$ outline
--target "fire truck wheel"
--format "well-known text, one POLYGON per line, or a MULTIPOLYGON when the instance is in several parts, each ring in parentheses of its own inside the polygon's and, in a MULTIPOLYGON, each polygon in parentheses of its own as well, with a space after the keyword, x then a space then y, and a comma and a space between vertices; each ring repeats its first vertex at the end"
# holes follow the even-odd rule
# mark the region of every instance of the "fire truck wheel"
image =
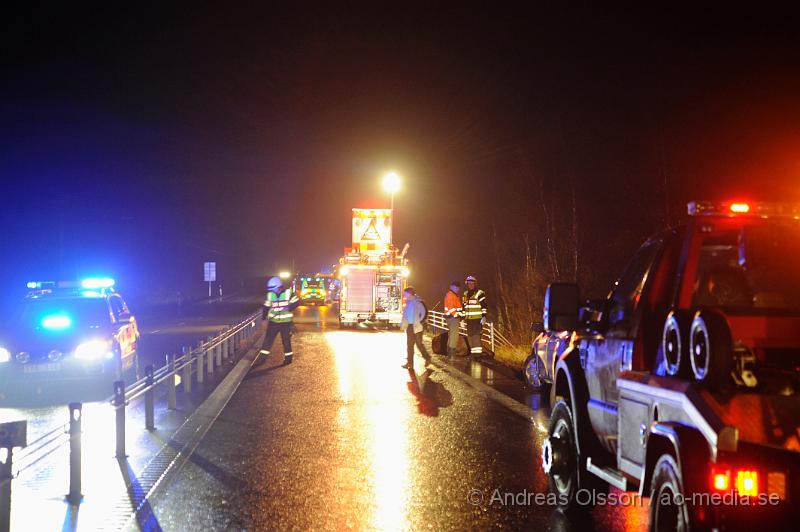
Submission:
POLYGON ((732 365, 732 335, 727 321, 723 315, 712 311, 702 310, 696 313, 690 327, 690 358, 692 370, 696 381, 706 384, 710 388, 716 389, 729 382, 732 365))
POLYGON ((674 309, 667 314, 662 333, 662 349, 666 374, 673 376, 688 377, 690 372, 689 351, 689 331, 692 319, 691 315, 685 311, 674 309))
POLYGON ((664 454, 658 460, 654 469, 650 489, 649 526, 650 531, 687 531, 692 529, 689 509, 686 502, 684 487, 680 471, 673 456, 669 454, 664 454))

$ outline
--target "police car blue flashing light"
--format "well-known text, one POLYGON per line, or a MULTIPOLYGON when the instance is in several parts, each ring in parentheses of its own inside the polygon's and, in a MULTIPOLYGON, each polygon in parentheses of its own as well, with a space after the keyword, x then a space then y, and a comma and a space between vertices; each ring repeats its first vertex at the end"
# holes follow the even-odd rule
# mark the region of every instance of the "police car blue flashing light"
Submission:
POLYGON ((88 278, 81 281, 81 287, 85 289, 91 290, 108 288, 112 288, 115 284, 115 280, 111 278, 88 278))
POLYGON ((72 325, 72 319, 68 316, 58 314, 60 315, 50 315, 46 316, 41 320, 41 324, 43 328, 50 330, 64 330, 70 328, 72 325))
POLYGON ((84 290, 80 292, 81 296, 89 298, 98 298, 103 297, 103 293, 99 291, 93 290, 84 290))

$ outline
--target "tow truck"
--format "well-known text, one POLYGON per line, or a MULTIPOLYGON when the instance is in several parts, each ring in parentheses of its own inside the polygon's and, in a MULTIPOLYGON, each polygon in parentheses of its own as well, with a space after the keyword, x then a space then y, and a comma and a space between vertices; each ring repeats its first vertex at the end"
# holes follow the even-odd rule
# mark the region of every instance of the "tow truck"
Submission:
POLYGON ((556 362, 551 393, 552 415, 542 451, 542 465, 561 510, 568 513, 585 509, 605 497, 608 485, 649 498, 649 525, 651 530, 753 529, 771 525, 796 523, 800 508, 800 205, 738 202, 691 202, 686 225, 654 235, 639 249, 605 300, 587 302, 581 309, 577 284, 551 283, 545 297, 544 328, 553 331, 574 330, 568 347, 556 362))
POLYGON ((90 278, 79 281, 33 281, 26 284, 29 291, 23 300, 16 317, 0 331, 0 401, 14 403, 40 398, 52 398, 63 393, 70 393, 70 400, 75 400, 75 392, 86 392, 86 387, 99 390, 107 396, 112 382, 135 370, 135 361, 140 335, 137 322, 121 295, 114 290, 115 280, 108 278, 90 278))

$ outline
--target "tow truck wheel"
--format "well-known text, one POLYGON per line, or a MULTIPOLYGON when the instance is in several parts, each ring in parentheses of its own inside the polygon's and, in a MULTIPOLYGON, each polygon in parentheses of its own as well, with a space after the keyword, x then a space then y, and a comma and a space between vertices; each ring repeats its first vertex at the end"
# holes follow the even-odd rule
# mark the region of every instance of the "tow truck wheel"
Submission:
POLYGON ((696 381, 706 384, 711 388, 718 388, 729 382, 732 365, 732 335, 727 321, 723 315, 713 312, 702 310, 696 313, 690 327, 690 358, 692 370, 696 381))
POLYGON ((674 309, 668 314, 664 324, 662 335, 662 348, 666 373, 672 376, 689 376, 689 362, 688 360, 690 351, 689 342, 689 332, 692 319, 685 311, 674 309))
POLYGON ((669 453, 660 457, 655 466, 650 488, 649 525, 649 531, 687 531, 691 529, 690 513, 686 503, 683 481, 675 459, 669 453))
POLYGON ((594 490, 600 487, 593 479, 597 478, 586 472, 583 476, 583 486, 579 469, 581 461, 577 448, 574 435, 575 429, 571 408, 565 400, 559 400, 552 411, 549 429, 549 434, 542 447, 542 458, 543 470, 548 476, 549 490, 556 495, 558 507, 562 512, 569 513, 591 509, 596 498, 592 495, 578 498, 578 490, 594 490))

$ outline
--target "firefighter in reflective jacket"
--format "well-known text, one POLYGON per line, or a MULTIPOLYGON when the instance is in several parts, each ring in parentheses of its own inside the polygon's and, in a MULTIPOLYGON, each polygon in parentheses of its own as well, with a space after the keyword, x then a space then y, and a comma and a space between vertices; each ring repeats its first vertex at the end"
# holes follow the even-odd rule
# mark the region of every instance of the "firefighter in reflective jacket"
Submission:
POLYGON ((444 299, 444 313, 446 317, 448 326, 448 339, 447 352, 448 356, 454 356, 457 352, 460 324, 461 320, 464 316, 463 308, 461 298, 458 293, 461 291, 461 284, 458 280, 450 283, 450 288, 444 299))
POLYGON ((301 303, 291 288, 285 288, 281 280, 277 277, 271 277, 267 284, 268 293, 262 311, 262 319, 269 319, 267 329, 260 353, 264 355, 269 355, 276 336, 280 333, 283 346, 285 364, 291 363, 293 354, 291 344, 291 332, 293 324, 293 310, 301 303))
POLYGON ((466 284, 467 288, 464 292, 462 298, 464 317, 466 323, 467 333, 467 341, 471 355, 478 355, 482 354, 482 346, 481 341, 482 325, 486 322, 487 310, 485 293, 481 290, 477 288, 477 280, 471 275, 466 278, 466 284))

